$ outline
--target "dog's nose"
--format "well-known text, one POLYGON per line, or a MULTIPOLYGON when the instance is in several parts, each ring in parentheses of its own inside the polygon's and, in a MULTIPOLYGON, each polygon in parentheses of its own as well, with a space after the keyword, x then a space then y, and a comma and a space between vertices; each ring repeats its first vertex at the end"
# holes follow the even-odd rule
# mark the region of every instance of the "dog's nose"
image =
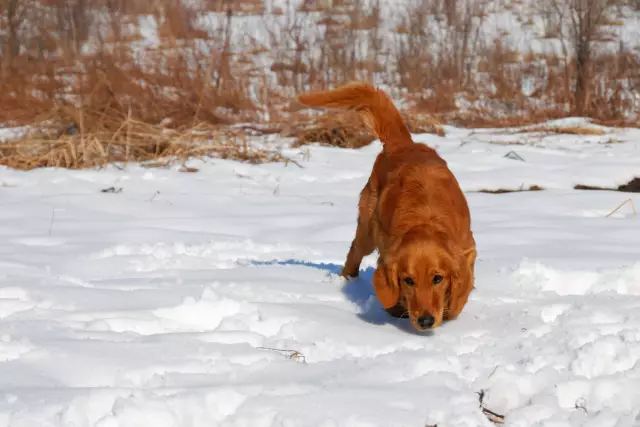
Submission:
POLYGON ((426 316, 422 316, 417 319, 418 324, 423 328, 428 328, 432 327, 435 321, 434 317, 430 315, 424 315, 426 316))

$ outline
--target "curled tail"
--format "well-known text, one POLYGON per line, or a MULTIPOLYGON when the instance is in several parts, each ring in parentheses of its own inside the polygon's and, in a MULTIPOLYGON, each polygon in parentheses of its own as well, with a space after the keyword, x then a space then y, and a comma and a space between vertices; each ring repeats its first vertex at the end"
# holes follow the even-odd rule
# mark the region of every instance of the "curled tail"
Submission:
POLYGON ((357 111, 370 129, 383 143, 385 151, 391 150, 413 143, 410 132, 400 114, 390 98, 382 91, 365 82, 352 82, 332 90, 308 92, 298 95, 296 99, 301 104, 312 107, 323 107, 357 111))

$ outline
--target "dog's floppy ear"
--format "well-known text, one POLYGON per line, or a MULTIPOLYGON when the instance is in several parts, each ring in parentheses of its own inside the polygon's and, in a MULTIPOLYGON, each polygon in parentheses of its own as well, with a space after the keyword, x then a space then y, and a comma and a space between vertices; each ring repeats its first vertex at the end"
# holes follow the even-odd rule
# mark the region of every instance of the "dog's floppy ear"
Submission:
POLYGON ((373 282, 375 292, 384 309, 388 309, 393 308, 399 302, 400 296, 400 288, 397 279, 397 270, 394 263, 388 264, 379 264, 374 273, 373 282))
POLYGON ((449 320, 456 318, 462 311, 468 300, 469 295, 474 287, 474 268, 476 256, 476 251, 473 247, 465 251, 458 251, 455 258, 451 279, 451 287, 449 293, 448 307, 446 307, 446 319, 449 320))

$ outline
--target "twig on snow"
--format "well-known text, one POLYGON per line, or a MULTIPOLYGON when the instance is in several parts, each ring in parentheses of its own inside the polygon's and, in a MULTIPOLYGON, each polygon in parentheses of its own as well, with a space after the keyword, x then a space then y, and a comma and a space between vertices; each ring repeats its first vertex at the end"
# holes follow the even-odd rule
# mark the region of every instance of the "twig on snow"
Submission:
POLYGON ((478 394, 479 398, 480 407, 485 416, 493 423, 499 425, 504 423, 504 416, 496 413, 485 407, 483 402, 485 395, 485 390, 481 390, 475 394, 478 394))
POLYGON ((292 163, 302 169, 304 169, 304 165, 303 167, 300 163, 293 159, 289 157, 284 157, 285 168, 286 167, 287 167, 289 163, 292 163))
POLYGON ((50 236, 52 235, 52 231, 55 219, 55 208, 52 208, 52 212, 50 222, 48 233, 49 237, 50 236))
MULTIPOLYGON (((497 364, 491 373, 488 378, 491 378, 497 371, 499 367, 497 364)), ((484 390, 482 390, 482 396, 480 401, 482 404, 482 400, 484 396, 484 390)))
POLYGON ((496 413, 490 410, 485 407, 481 408, 486 417, 493 423, 499 425, 504 424, 504 416, 496 413))
POLYGON ((289 359, 293 360, 300 363, 306 364, 306 359, 303 354, 296 350, 279 349, 259 346, 255 348, 264 350, 273 351, 280 353, 284 355, 289 359))
POLYGON ((511 150, 502 157, 508 158, 514 160, 525 161, 525 159, 517 153, 515 151, 511 150))
POLYGON ((112 186, 104 189, 99 190, 103 193, 121 193, 123 189, 122 187, 118 187, 118 188, 112 186))
POLYGON ((637 214, 633 200, 631 198, 626 200, 619 205, 613 210, 608 214, 607 213, 606 217, 610 217, 612 215, 620 209, 626 204, 629 203, 632 209, 634 216, 638 215, 637 214))
POLYGON ((588 414, 588 411, 586 407, 586 401, 584 398, 580 398, 575 402, 574 406, 576 410, 583 410, 585 414, 588 414))

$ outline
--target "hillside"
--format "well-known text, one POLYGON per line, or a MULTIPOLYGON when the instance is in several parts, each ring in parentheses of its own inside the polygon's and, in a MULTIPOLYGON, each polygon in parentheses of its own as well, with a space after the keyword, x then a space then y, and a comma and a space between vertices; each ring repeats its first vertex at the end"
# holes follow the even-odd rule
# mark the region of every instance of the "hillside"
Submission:
POLYGON ((329 87, 355 78, 370 80, 388 90, 412 112, 436 116, 442 121, 473 125, 501 125, 573 115, 587 116, 612 123, 637 120, 638 103, 640 7, 635 1, 575 0, 510 1, 496 0, 432 0, 414 1, 376 0, 234 1, 218 0, 182 2, 174 0, 153 5, 141 1, 103 0, 99 2, 4 0, 14 8, 5 7, 0 23, 3 51, 3 105, 11 106, 0 117, 3 121, 34 121, 69 101, 86 109, 110 107, 122 115, 130 114, 150 124, 170 119, 177 124, 201 120, 216 124, 250 120, 280 125, 291 119, 290 97, 298 91, 315 87, 329 87))

